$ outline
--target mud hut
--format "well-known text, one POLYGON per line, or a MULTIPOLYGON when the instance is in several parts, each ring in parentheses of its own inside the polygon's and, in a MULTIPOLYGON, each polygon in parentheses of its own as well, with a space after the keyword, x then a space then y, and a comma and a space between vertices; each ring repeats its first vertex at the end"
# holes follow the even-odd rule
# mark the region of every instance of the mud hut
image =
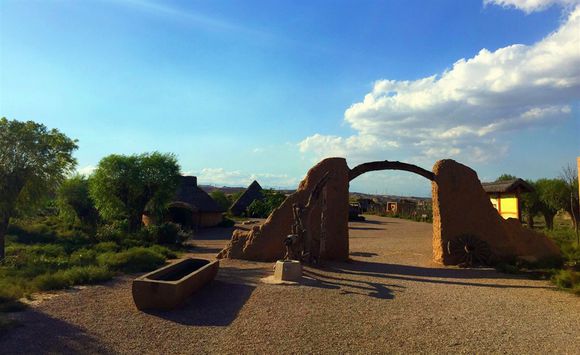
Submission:
POLYGON ((265 197, 262 191, 262 188, 258 182, 254 180, 248 187, 240 197, 234 202, 230 208, 232 215, 237 216, 241 216, 246 210, 251 203, 256 200, 261 200, 265 197))
POLYGON ((212 227, 217 225, 222 222, 223 218, 224 209, 219 206, 207 193, 197 186, 197 178, 194 176, 182 176, 174 197, 172 202, 168 205, 169 215, 169 219, 186 227, 196 229, 200 227, 212 227))
POLYGON ((510 180, 482 183, 483 188, 490 198, 493 205, 503 218, 515 218, 521 221, 522 219, 521 210, 521 193, 533 192, 533 187, 521 178, 510 180))

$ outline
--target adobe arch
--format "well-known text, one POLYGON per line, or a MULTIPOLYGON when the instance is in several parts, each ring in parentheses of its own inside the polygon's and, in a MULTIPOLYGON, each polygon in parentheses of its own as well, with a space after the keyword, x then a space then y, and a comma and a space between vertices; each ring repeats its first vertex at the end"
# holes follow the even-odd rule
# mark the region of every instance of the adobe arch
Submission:
MULTIPOLYGON (((317 182, 328 172, 329 178, 326 184, 326 216, 331 223, 326 224, 325 245, 321 247, 321 258, 329 260, 347 260, 349 253, 348 224, 348 210, 349 182, 364 173, 379 170, 403 170, 418 174, 432 181, 433 205, 433 261, 447 265, 460 262, 448 251, 448 243, 464 235, 473 235, 486 242, 497 259, 520 257, 539 259, 561 255, 553 242, 543 235, 522 227, 517 220, 504 220, 493 207, 483 189, 475 171, 466 166, 449 159, 437 161, 432 172, 410 164, 391 161, 383 161, 364 163, 350 170, 344 158, 327 158, 311 168, 295 193, 291 194, 276 211, 275 209, 262 226, 255 226, 249 231, 236 230, 227 246, 218 254, 218 258, 233 258, 262 261, 274 261, 284 256, 284 238, 289 234, 293 222, 292 205, 298 203, 304 206, 317 182)), ((310 210, 307 228, 310 233, 320 233, 321 207, 318 203, 310 210)))

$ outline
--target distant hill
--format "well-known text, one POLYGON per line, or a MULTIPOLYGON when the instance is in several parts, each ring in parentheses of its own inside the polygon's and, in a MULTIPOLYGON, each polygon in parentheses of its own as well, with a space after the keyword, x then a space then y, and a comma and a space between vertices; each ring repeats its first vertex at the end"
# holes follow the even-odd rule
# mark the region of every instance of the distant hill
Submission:
MULTIPOLYGON (((203 190, 208 193, 210 193, 216 190, 222 191, 223 192, 227 195, 245 191, 247 187, 232 187, 224 186, 220 187, 209 185, 199 185, 199 187, 203 190)), ((297 190, 286 189, 286 190, 281 189, 281 190, 274 189, 277 191, 283 194, 288 195, 293 193, 297 190)), ((264 188, 265 190, 269 190, 269 188, 264 188)))
MULTIPOLYGON (((369 194, 357 192, 350 192, 348 196, 352 199, 360 198, 377 199, 383 202, 400 200, 401 199, 420 201, 424 200, 431 201, 430 197, 399 196, 395 195, 379 195, 369 194)), ((219 190, 223 192, 227 195, 233 194, 245 191, 246 187, 231 187, 225 186, 219 187, 211 185, 198 185, 201 189, 208 193, 210 193, 216 190, 219 190)), ((287 189, 283 190, 275 190, 286 195, 289 195, 295 192, 297 190, 287 189)))

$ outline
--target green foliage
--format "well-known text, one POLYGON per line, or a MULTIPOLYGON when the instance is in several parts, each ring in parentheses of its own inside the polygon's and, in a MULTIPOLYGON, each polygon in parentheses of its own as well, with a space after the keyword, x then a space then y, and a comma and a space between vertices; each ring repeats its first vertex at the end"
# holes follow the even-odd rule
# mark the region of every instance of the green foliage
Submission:
POLYGON ((95 207, 94 203, 89 194, 89 183, 88 179, 81 175, 76 175, 63 182, 57 192, 57 203, 60 215, 67 221, 78 221, 84 225, 92 227, 96 225, 98 218, 98 212, 95 207))
POLYGON ((122 252, 116 253, 105 253, 98 256, 97 259, 99 264, 112 270, 130 273, 150 271, 164 264, 165 258, 163 255, 153 249, 141 247, 134 247, 122 252))
POLYGON ((211 198, 224 210, 228 210, 229 208, 232 204, 224 192, 220 190, 215 190, 210 193, 211 198))
POLYGON ((228 216, 224 216, 223 220, 218 224, 218 227, 233 227, 235 224, 237 222, 228 216))
POLYGON ((561 270, 555 274, 552 278, 552 282, 557 286, 562 289, 568 290, 579 296, 580 296, 580 272, 572 270, 561 270))
POLYGON ((146 209, 154 215, 159 216, 173 195, 179 182, 179 166, 174 155, 155 152, 130 156, 116 155, 111 155, 102 159, 90 180, 90 193, 101 216, 106 220, 110 221, 127 219, 128 223, 128 231, 135 231, 139 229, 142 216, 146 209))
POLYGON ((286 198, 284 194, 274 191, 268 190, 263 191, 264 195, 264 199, 260 200, 254 200, 248 207, 245 214, 249 217, 258 218, 266 218, 277 208, 283 203, 286 198))
POLYGON ((20 284, 10 279, 2 278, 0 281, 0 313, 5 312, 12 312, 19 311, 25 308, 26 306, 18 300, 27 294, 26 289, 20 284))
POLYGON ((72 171, 76 164, 76 160, 72 156, 73 151, 77 149, 76 141, 72 140, 55 129, 49 130, 43 125, 30 121, 24 122, 0 118, 0 125, 0 260, 4 259, 4 239, 10 219, 17 210, 25 212, 39 206, 47 195, 55 190, 67 174, 72 171))
POLYGON ((104 267, 92 266, 79 266, 64 270, 60 270, 54 273, 40 275, 33 280, 33 284, 36 289, 45 291, 50 290, 55 290, 67 288, 74 285, 81 284, 93 284, 109 280, 113 277, 113 273, 104 267))
POLYGON ((496 180, 497 181, 504 181, 517 179, 517 177, 516 176, 504 173, 505 174, 500 175, 496 180))

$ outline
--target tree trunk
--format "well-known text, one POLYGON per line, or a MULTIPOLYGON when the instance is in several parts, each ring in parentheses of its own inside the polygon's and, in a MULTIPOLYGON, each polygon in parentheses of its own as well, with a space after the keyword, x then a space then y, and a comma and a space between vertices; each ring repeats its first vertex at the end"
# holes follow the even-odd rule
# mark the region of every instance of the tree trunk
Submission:
POLYGON ((548 230, 552 230, 553 228, 553 223, 555 214, 547 213, 543 213, 544 219, 545 219, 546 227, 548 230))
POLYGON ((529 212, 526 216, 526 220, 528 227, 528 228, 533 229, 534 225, 533 215, 530 213, 529 212))
POLYGON ((4 261, 5 255, 5 236, 8 230, 9 218, 8 216, 2 216, 4 217, 0 217, 0 262, 4 261))

